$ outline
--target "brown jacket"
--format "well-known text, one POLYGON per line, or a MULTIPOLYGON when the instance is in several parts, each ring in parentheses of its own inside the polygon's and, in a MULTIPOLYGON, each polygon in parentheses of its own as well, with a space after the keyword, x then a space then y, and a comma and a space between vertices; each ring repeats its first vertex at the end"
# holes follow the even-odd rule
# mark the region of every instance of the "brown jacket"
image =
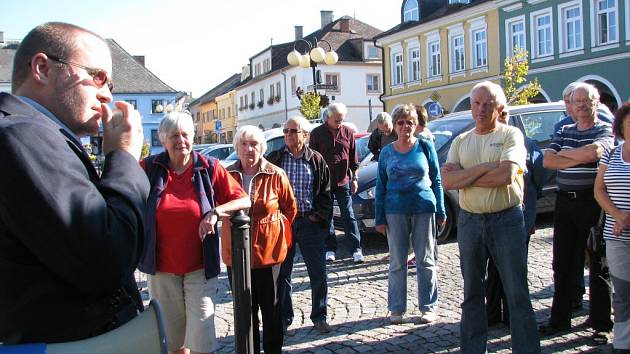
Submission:
MULTIPOLYGON (((292 236, 291 225, 297 215, 297 207, 294 195, 288 179, 284 171, 261 157, 260 169, 253 178, 248 192, 252 203, 249 213, 250 220, 251 260, 252 269, 262 268, 282 263, 285 259, 292 242, 292 236)), ((231 224, 228 217, 223 217, 222 221, 221 240, 221 252, 224 263, 228 266, 232 265, 231 234, 231 224)), ((227 170, 239 183, 243 184, 241 163, 238 161, 227 170)))

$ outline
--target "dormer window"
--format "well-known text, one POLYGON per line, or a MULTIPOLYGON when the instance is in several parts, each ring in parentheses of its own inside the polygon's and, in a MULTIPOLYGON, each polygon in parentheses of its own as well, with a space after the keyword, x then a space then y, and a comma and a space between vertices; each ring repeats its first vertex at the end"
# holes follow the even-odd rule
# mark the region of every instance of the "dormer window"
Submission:
POLYGON ((403 22, 414 21, 419 21, 419 10, 418 1, 416 0, 406 0, 404 4, 403 11, 403 22))

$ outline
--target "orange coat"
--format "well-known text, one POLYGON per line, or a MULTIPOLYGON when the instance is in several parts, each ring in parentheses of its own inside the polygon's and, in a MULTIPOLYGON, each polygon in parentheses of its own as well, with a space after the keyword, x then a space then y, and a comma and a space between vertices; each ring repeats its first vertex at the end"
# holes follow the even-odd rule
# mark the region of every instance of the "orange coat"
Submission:
MULTIPOLYGON (((252 179, 248 193, 252 202, 252 206, 249 211, 250 223, 251 265, 252 269, 263 268, 282 263, 285 259, 292 242, 292 230, 291 226, 297 214, 297 204, 288 178, 283 170, 261 157, 260 169, 252 179)), ((221 253, 224 263, 228 266, 232 265, 231 232, 231 224, 228 217, 223 217, 222 221, 221 236, 221 253)), ((239 160, 227 170, 243 186, 241 162, 239 160)))

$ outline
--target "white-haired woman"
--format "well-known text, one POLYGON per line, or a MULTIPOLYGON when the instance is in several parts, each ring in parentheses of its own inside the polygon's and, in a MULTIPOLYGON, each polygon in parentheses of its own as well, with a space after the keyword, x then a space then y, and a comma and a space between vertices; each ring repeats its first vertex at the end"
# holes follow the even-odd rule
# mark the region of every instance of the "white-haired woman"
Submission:
POLYGON ((192 150, 194 128, 191 116, 180 112, 173 112, 163 117, 158 130, 159 139, 166 151, 146 158, 140 162, 150 180, 151 188, 145 213, 145 243, 139 269, 148 274, 149 295, 160 302, 165 324, 168 349, 171 353, 183 353, 189 350, 193 353, 211 353, 217 349, 214 324, 214 298, 217 291, 217 276, 220 272, 219 255, 219 239, 215 236, 218 217, 233 211, 250 207, 250 201, 242 187, 235 181, 216 159, 205 157, 192 150))
MULTIPOLYGON (((267 161, 263 156, 267 148, 266 141, 263 132, 257 127, 248 125, 239 128, 234 137, 234 146, 240 159, 228 169, 230 173, 244 188, 251 198, 250 219, 252 314, 254 338, 254 353, 260 353, 260 340, 258 310, 262 312, 263 330, 263 347, 266 354, 281 353, 283 342, 283 329, 281 316, 280 295, 278 277, 281 264, 285 259, 292 240, 291 225, 297 214, 297 206, 289 180, 283 170, 267 161)), ((231 231, 229 220, 224 219, 222 230, 222 257, 228 267, 232 266, 231 251, 231 231)))

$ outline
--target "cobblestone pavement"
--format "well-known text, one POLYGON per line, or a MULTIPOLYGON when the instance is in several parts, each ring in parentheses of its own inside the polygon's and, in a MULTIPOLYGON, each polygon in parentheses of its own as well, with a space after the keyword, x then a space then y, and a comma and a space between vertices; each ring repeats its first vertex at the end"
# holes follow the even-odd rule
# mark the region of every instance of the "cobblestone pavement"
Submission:
MULTIPOLYGON (((358 265, 353 263, 349 254, 340 254, 342 259, 328 265, 329 290, 328 309, 328 319, 333 331, 325 335, 313 330, 309 316, 310 312, 311 294, 305 266, 301 259, 297 260, 293 275, 295 319, 285 338, 283 350, 287 353, 436 353, 459 352, 459 322, 461 314, 460 304, 463 297, 463 282, 460 271, 457 243, 453 241, 439 246, 439 321, 431 325, 420 324, 417 296, 415 270, 410 270, 408 278, 408 322, 397 326, 387 320, 387 246, 383 236, 368 233, 365 237, 364 251, 366 263, 358 265)), ((553 293, 551 262, 551 217, 544 216, 531 240, 529 248, 529 284, 532 301, 538 324, 545 322, 549 315, 553 293)), ((612 351, 612 345, 594 347, 589 345, 590 333, 584 325, 588 312, 588 301, 585 301, 584 309, 577 311, 573 319, 573 331, 564 335, 542 338, 541 345, 544 353, 608 353, 612 351)), ((220 284, 216 316, 216 326, 220 347, 219 353, 234 353, 232 300, 225 272, 220 275, 220 284)), ((488 352, 510 353, 510 332, 504 325, 490 327, 488 352)), ((343 237, 339 235, 340 249, 344 248, 343 237)))

